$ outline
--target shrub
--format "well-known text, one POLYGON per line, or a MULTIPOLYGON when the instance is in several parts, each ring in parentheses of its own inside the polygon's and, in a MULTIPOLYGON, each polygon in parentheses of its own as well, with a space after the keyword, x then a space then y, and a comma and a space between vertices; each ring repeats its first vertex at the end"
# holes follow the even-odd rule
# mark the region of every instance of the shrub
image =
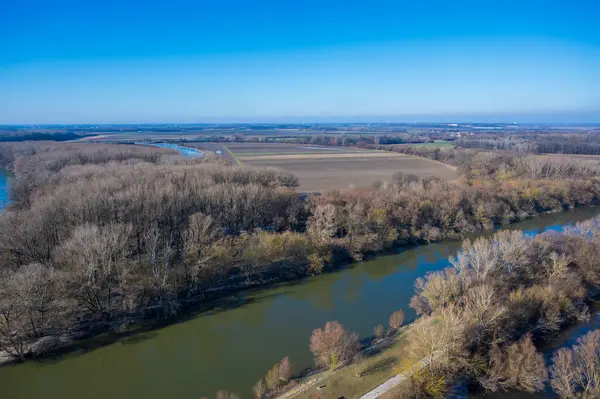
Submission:
POLYGON ((463 291, 463 284, 455 269, 447 268, 442 271, 429 273, 424 278, 418 278, 415 283, 415 288, 416 294, 411 300, 410 306, 416 310, 418 314, 431 314, 434 310, 448 305, 454 302, 459 298, 463 291))
POLYGON ((556 351, 553 357, 553 362, 550 370, 551 374, 551 386, 558 395, 564 398, 573 399, 591 399, 600 397, 600 330, 595 330, 588 333, 583 337, 578 339, 576 344, 571 348, 562 348, 556 351))
POLYGON ((395 330, 399 329, 402 325, 404 318, 404 312, 403 310, 399 310, 392 313, 389 318, 389 325, 391 329, 395 330))
POLYGON ((266 392, 266 386, 263 380, 264 379, 261 379, 257 381, 257 383, 253 386, 253 390, 255 397, 255 399, 261 399, 264 395, 266 392))
MULTIPOLYGON (((292 375, 292 369, 291 364, 288 357, 286 356, 279 362, 274 365, 266 374, 265 379, 266 385, 266 389, 275 390, 281 386, 288 383, 292 375)), ((262 379, 258 382, 262 383, 262 379)))
POLYGON ((377 340, 381 340, 383 337, 385 333, 384 327, 381 323, 374 328, 374 334, 377 340))
POLYGON ((216 393, 216 399, 240 399, 238 395, 222 390, 221 390, 216 393))
POLYGON ((393 392, 393 397, 401 399, 407 398, 424 399, 442 399, 448 397, 450 390, 450 384, 445 374, 439 369, 435 368, 431 369, 427 368, 422 368, 418 370, 415 370, 406 383, 402 384, 398 389, 393 392))
POLYGON ((484 386, 488 389, 495 391, 499 389, 507 390, 512 389, 517 389, 524 390, 531 393, 543 390, 548 376, 544 359, 542 354, 538 352, 533 343, 529 333, 525 337, 503 349, 495 345, 492 349, 490 357, 491 366, 484 386))
POLYGON ((292 375, 292 366, 289 360, 288 356, 286 356, 280 361, 279 366, 279 378, 282 383, 285 384, 289 381, 292 375))
POLYGON ((324 329, 315 329, 312 334, 310 341, 310 348, 314 355, 316 364, 327 366, 332 371, 341 365, 350 361, 360 349, 360 345, 358 341, 358 336, 345 330, 343 326, 337 321, 326 322, 324 329))
POLYGON ((265 378, 266 385, 267 389, 272 390, 276 389, 279 387, 280 381, 279 377, 280 375, 279 369, 281 364, 277 363, 271 368, 271 369, 267 371, 265 378))

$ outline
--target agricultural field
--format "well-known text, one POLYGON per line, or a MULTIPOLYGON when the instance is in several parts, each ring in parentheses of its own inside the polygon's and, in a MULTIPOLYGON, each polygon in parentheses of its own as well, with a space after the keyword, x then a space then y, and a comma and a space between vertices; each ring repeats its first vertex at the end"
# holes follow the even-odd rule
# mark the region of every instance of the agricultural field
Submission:
POLYGON ((300 182, 299 191, 310 192, 353 187, 370 187, 377 181, 391 181, 397 172, 412 174, 423 177, 428 176, 433 176, 447 180, 456 178, 456 172, 450 167, 437 162, 421 158, 397 153, 336 147, 321 147, 291 144, 245 143, 229 143, 224 146, 239 164, 260 167, 275 167, 290 171, 297 175, 300 182))
POLYGON ((280 155, 314 154, 333 153, 346 153, 367 152, 369 151, 357 148, 335 147, 326 147, 304 144, 269 143, 249 142, 240 142, 238 143, 227 143, 226 146, 237 156, 249 156, 280 155))
POLYGON ((205 142, 207 143, 201 142, 203 143, 192 143, 186 144, 192 147, 197 148, 208 151, 214 152, 221 157, 230 161, 234 164, 238 163, 236 159, 233 155, 227 148, 227 147, 224 143, 210 142, 205 142))

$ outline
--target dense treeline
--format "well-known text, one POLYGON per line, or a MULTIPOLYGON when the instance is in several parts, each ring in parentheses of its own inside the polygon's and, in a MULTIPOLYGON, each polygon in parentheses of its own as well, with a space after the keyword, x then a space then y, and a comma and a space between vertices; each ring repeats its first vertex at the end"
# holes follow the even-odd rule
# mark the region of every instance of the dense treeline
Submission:
POLYGON ((373 188, 331 192, 302 200, 296 192, 297 178, 285 171, 236 167, 218 159, 186 160, 171 151, 152 147, 96 144, 16 143, 0 145, 0 165, 10 166, 15 173, 11 208, 0 216, 0 282, 0 344, 3 350, 18 358, 45 349, 39 342, 72 338, 157 315, 167 316, 176 313, 182 305, 210 298, 220 292, 271 281, 298 278, 399 245, 437 240, 530 217, 537 214, 597 202, 600 198, 600 167, 597 162, 518 157, 509 154, 447 149, 438 153, 438 159, 459 165, 464 178, 454 183, 399 174, 394 182, 373 188))
POLYGON ((34 141, 42 141, 46 140, 51 141, 66 141, 79 139, 86 136, 80 134, 69 132, 33 132, 13 133, 7 134, 3 132, 0 132, 0 142, 11 142, 34 141))
POLYGON ((68 336, 84 327, 87 321, 110 323, 152 308, 161 313, 175 312, 182 301, 209 292, 213 283, 222 283, 230 277, 242 276, 245 282, 253 272, 274 264, 283 265, 293 273, 294 266, 310 255, 312 250, 307 238, 293 231, 303 220, 303 206, 293 188, 297 183, 295 177, 283 171, 244 169, 213 162, 186 161, 172 152, 154 148, 81 144, 36 144, 3 145, 1 153, 4 165, 12 161, 16 176, 13 188, 11 209, 0 216, 0 263, 2 284, 0 306, 0 344, 4 350, 19 358, 33 349, 28 343, 48 335, 68 336), (31 290, 43 293, 37 302, 31 302, 31 290), (282 234, 253 231, 258 228, 276 231, 282 234))
MULTIPOLYGON (((458 385, 473 391, 521 390, 536 393, 550 386, 563 399, 591 399, 600 396, 600 330, 593 331, 578 339, 574 347, 557 349, 549 365, 534 344, 553 337, 566 326, 590 318, 589 301, 598 295, 600 288, 600 267, 596 260, 600 254, 600 219, 593 219, 578 224, 562 233, 550 233, 534 236, 527 235, 520 231, 500 231, 491 237, 465 241, 456 256, 449 259, 452 266, 417 279, 411 305, 421 316, 404 330, 406 362, 415 366, 408 375, 408 380, 385 397, 392 398, 447 398, 458 385)), ((357 362, 354 378, 362 379, 376 364, 368 359, 397 338, 405 314, 400 310, 389 316, 389 331, 379 324, 374 330, 374 335, 364 347, 357 335, 347 330, 337 321, 327 322, 324 328, 316 328, 309 339, 317 369, 333 371, 357 362)), ((290 360, 286 357, 253 386, 256 399, 274 397, 290 387, 290 360)))
POLYGON ((477 177, 490 177, 501 180, 528 178, 537 179, 543 178, 554 179, 576 177, 597 176, 600 172, 600 163, 596 160, 583 158, 579 159, 571 157, 530 155, 507 151, 484 151, 471 149, 453 148, 436 148, 393 146, 386 146, 386 150, 422 157, 456 166, 461 174, 469 179, 477 179, 477 177))
MULTIPOLYGON (((502 231, 491 237, 464 242, 461 250, 451 261, 452 267, 430 274, 416 282, 416 293, 410 304, 422 316, 411 329, 409 337, 411 355, 418 359, 428 359, 427 367, 419 375, 422 385, 408 384, 403 395, 412 390, 412 394, 399 397, 445 397, 453 385, 458 382, 491 391, 517 389, 533 392, 544 390, 549 377, 543 356, 537 352, 534 342, 553 336, 565 326, 589 317, 588 300, 597 295, 600 288, 600 267, 597 262, 600 251, 600 221, 597 219, 581 223, 564 233, 530 237, 519 231, 502 231), (434 392, 428 392, 427 387, 436 387, 434 392), (423 396, 415 395, 415 388, 423 396)), ((550 376, 551 386, 564 398, 595 398, 600 391, 599 366, 600 335, 596 332, 583 339, 573 355, 572 350, 562 349, 555 354, 550 376)))
MULTIPOLYGON (((392 134, 329 134, 285 136, 279 136, 275 137, 269 136, 254 136, 248 137, 243 135, 225 136, 218 135, 206 137, 202 141, 209 142, 253 142, 276 143, 301 144, 327 146, 362 147, 366 147, 372 145, 385 145, 411 143, 424 143, 433 142, 433 139, 427 136, 407 133, 396 133, 392 134)), ((193 145, 193 142, 189 144, 193 145)))
POLYGON ((476 148, 490 150, 507 150, 534 153, 554 153, 571 154, 594 155, 600 155, 600 135, 592 133, 580 134, 557 134, 553 133, 541 134, 535 134, 531 133, 527 134, 512 133, 510 134, 483 134, 464 137, 456 140, 456 144, 465 148, 476 148))

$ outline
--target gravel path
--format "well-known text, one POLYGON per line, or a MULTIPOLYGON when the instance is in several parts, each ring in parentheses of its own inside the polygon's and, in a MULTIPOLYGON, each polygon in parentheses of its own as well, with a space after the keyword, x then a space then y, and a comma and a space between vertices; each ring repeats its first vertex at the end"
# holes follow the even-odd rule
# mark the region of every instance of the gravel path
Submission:
POLYGON ((408 370, 402 373, 398 374, 364 395, 359 398, 362 399, 375 399, 388 392, 400 384, 408 379, 414 372, 419 370, 425 366, 430 362, 424 359, 417 363, 408 370))

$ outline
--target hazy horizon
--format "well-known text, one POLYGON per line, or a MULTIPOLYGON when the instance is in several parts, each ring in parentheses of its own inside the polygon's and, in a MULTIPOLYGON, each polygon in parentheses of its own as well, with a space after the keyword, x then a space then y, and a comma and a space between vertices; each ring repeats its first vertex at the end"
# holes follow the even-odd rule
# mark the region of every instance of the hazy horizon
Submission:
POLYGON ((600 125, 600 112, 553 112, 548 114, 531 113, 521 114, 517 113, 479 114, 460 113, 453 115, 412 115, 350 116, 315 116, 311 115, 305 116, 280 116, 248 117, 244 116, 224 118, 220 117, 207 117, 183 120, 112 120, 99 122, 90 121, 52 122, 51 123, 35 122, 0 123, 1 126, 57 125, 61 126, 78 125, 155 125, 173 124, 171 125, 234 124, 298 124, 331 123, 339 124, 348 123, 364 124, 369 123, 426 124, 467 124, 471 123, 478 124, 488 123, 492 124, 555 125, 600 125))

